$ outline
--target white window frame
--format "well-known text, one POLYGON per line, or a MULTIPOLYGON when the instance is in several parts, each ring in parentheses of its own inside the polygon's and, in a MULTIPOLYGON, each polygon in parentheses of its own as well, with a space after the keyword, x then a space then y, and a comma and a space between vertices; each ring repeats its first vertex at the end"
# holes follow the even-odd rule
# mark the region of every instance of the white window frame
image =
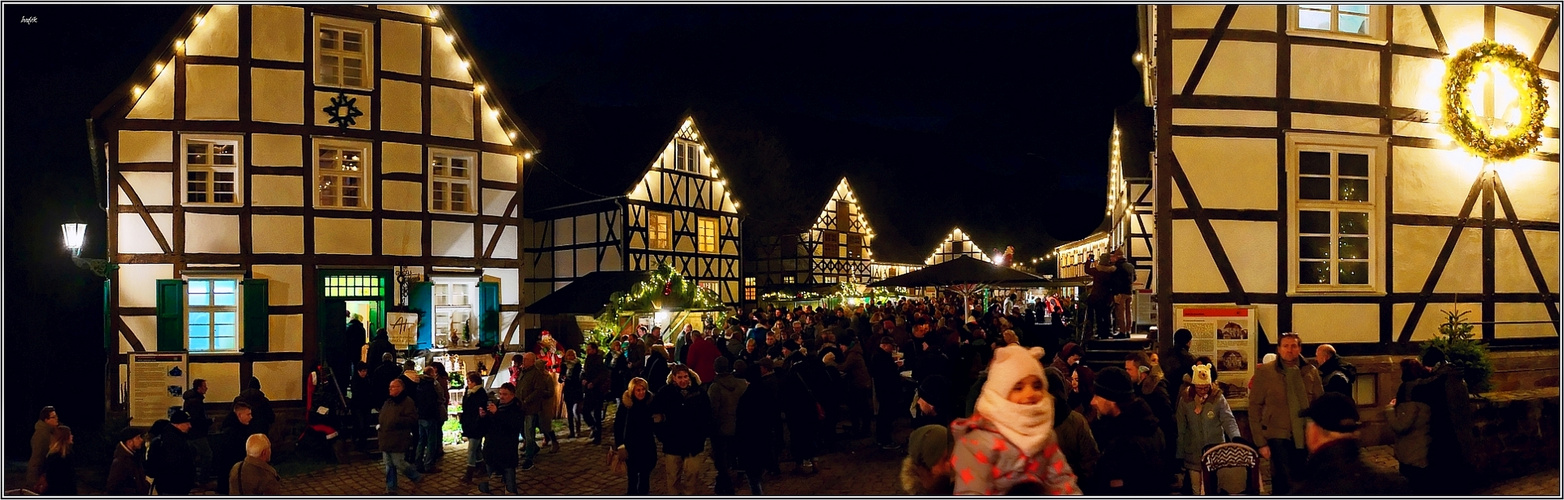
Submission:
POLYGON ((648 211, 647 220, 647 229, 648 233, 647 244, 647 248, 655 250, 672 250, 672 213, 663 211, 648 211), (659 230, 657 220, 659 216, 664 217, 666 221, 666 225, 659 230))
POLYGON ((244 346, 243 286, 244 276, 229 274, 191 274, 184 277, 186 283, 182 295, 184 309, 182 317, 185 348, 187 352, 194 354, 239 352, 244 346), (212 305, 212 288, 208 288, 208 305, 203 306, 191 305, 192 283, 198 281, 212 282, 225 281, 234 281, 234 306, 220 306, 212 305), (232 349, 215 349, 216 337, 215 333, 216 313, 232 312, 234 316, 234 345, 232 349), (206 337, 209 348, 201 350, 192 349, 191 317, 195 314, 206 314, 208 318, 208 330, 206 337))
MULTIPOLYGON (((180 198, 182 205, 193 206, 238 206, 244 204, 244 152, 243 135, 180 134, 180 198), (203 202, 189 202, 189 173, 191 169, 188 146, 193 143, 222 144, 232 144, 234 148, 234 164, 230 166, 218 166, 214 164, 196 165, 196 169, 207 172, 208 200, 203 202), (215 202, 215 175, 221 172, 228 172, 234 175, 233 202, 215 202)), ((209 151, 208 158, 215 158, 209 151)))
POLYGON ((470 332, 476 336, 477 328, 479 278, 432 276, 431 300, 435 313, 432 336, 446 335, 448 340, 452 340, 450 327, 453 314, 463 311, 467 312, 467 324, 470 332), (451 291, 454 287, 460 287, 464 292, 462 303, 453 304, 451 291))
POLYGON ((700 173, 700 161, 702 154, 702 148, 700 144, 696 142, 683 139, 676 139, 674 143, 673 170, 692 173, 700 173))
MULTIPOLYGON (((314 189, 309 194, 311 201, 312 207, 319 209, 351 210, 368 211, 373 208, 373 189, 370 172, 373 164, 372 151, 372 145, 368 142, 351 141, 331 139, 316 139, 313 144, 313 169, 314 189), (340 154, 343 149, 354 149, 362 151, 362 158, 359 162, 360 166, 357 177, 360 182, 359 204, 355 206, 325 205, 321 203, 320 194, 323 175, 319 151, 324 148, 335 149, 340 154)), ((336 198, 338 203, 342 202, 340 191, 336 198)))
POLYGON ((329 17, 316 15, 313 22, 312 41, 314 45, 314 58, 312 70, 312 77, 316 86, 324 87, 372 90, 375 82, 374 53, 375 48, 374 37, 374 24, 369 22, 336 17, 329 17), (343 71, 345 65, 339 66, 338 78, 335 82, 324 79, 321 73, 323 57, 330 55, 338 56, 340 62, 342 57, 355 54, 339 49, 322 49, 320 32, 324 28, 340 31, 352 31, 361 32, 363 36, 362 68, 362 78, 361 85, 348 85, 343 82, 343 71))
MULTIPOLYGON (((1389 137, 1364 135, 1290 132, 1287 136, 1288 261, 1282 264, 1288 267, 1288 292, 1290 296, 1307 295, 1366 295, 1381 296, 1385 294, 1384 274, 1386 255, 1384 220, 1386 158, 1389 147, 1389 137), (1362 285, 1338 285, 1301 284, 1299 280, 1299 223, 1301 210, 1331 211, 1332 235, 1336 234, 1339 229, 1337 213, 1341 211, 1365 211, 1369 213, 1369 283, 1362 285), (1333 153, 1332 169, 1333 179, 1336 172, 1334 153, 1341 152, 1369 155, 1369 199, 1368 203, 1309 200, 1299 200, 1300 151, 1328 151, 1333 153)), ((1337 280, 1336 247, 1334 243, 1331 248, 1332 281, 1337 280)), ((1333 182, 1331 187, 1334 194, 1338 188, 1333 182)))
MULTIPOLYGON (((1338 31, 1339 15, 1338 4, 1328 4, 1331 8, 1332 30, 1307 29, 1299 27, 1299 5, 1288 5, 1288 27, 1287 34, 1291 36, 1301 36, 1370 43, 1382 45, 1388 43, 1386 26, 1388 15, 1388 5, 1369 5, 1369 13, 1368 18, 1369 34, 1350 33, 1338 31)), ((1326 4, 1310 4, 1314 5, 1328 5, 1326 4)), ((1363 5, 1361 4, 1347 4, 1351 5, 1363 5)))
POLYGON ((476 214, 477 196, 476 176, 478 155, 471 151, 429 148, 428 191, 428 206, 431 212, 458 214, 476 214), (447 159, 447 172, 449 172, 449 160, 459 159, 466 160, 467 164, 465 178, 448 175, 436 175, 435 168, 440 158, 447 159), (451 209, 451 186, 464 186, 467 198, 464 209, 459 210, 451 209), (437 188, 443 185, 446 188, 444 206, 437 205, 436 194, 437 188))
POLYGON ((697 217, 697 253, 717 253, 719 247, 718 242, 719 237, 718 232, 718 219, 711 217, 697 217))

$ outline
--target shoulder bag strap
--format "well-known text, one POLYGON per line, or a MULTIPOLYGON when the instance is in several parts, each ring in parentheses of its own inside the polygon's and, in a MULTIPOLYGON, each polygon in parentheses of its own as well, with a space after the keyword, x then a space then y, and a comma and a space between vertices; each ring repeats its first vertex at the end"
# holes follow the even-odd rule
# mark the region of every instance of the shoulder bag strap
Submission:
POLYGON ((243 466, 245 462, 241 461, 238 466, 238 470, 236 479, 238 484, 236 485, 239 489, 238 494, 242 496, 246 494, 243 491, 243 482, 242 478, 243 474, 243 466))

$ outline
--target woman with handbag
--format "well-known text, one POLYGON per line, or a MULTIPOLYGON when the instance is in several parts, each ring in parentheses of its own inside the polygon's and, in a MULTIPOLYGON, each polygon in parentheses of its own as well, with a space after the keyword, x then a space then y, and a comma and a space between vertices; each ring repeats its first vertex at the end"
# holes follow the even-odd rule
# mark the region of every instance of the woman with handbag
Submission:
POLYGON ((41 475, 36 485, 38 494, 54 496, 72 496, 77 495, 77 487, 74 466, 74 459, 71 455, 73 444, 73 438, 69 426, 59 425, 53 429, 47 455, 42 464, 41 475))
POLYGON ((637 377, 630 380, 627 389, 621 397, 621 403, 614 422, 614 438, 619 450, 624 450, 625 467, 628 480, 627 495, 649 495, 650 474, 657 462, 657 451, 654 427, 652 404, 653 396, 645 379, 637 377))

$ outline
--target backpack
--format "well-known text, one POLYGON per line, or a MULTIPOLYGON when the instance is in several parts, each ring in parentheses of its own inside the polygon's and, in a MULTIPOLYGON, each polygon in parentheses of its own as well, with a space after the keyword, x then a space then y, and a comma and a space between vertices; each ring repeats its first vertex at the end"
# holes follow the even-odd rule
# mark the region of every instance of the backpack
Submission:
POLYGON ((162 476, 163 468, 165 461, 163 455, 167 454, 163 449, 163 440, 161 436, 154 436, 145 444, 144 471, 148 477, 157 478, 162 476))

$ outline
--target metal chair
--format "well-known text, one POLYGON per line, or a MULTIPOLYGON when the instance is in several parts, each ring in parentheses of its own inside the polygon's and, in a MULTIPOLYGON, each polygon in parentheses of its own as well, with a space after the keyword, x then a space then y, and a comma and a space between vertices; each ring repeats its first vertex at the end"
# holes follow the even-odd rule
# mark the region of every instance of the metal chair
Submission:
POLYGON ((1217 472, 1224 469, 1243 468, 1246 473, 1246 485, 1240 495, 1261 495, 1260 456, 1256 449, 1244 443, 1230 442, 1208 446, 1202 454, 1202 463, 1201 478, 1202 494, 1213 495, 1222 490, 1220 489, 1217 472))

